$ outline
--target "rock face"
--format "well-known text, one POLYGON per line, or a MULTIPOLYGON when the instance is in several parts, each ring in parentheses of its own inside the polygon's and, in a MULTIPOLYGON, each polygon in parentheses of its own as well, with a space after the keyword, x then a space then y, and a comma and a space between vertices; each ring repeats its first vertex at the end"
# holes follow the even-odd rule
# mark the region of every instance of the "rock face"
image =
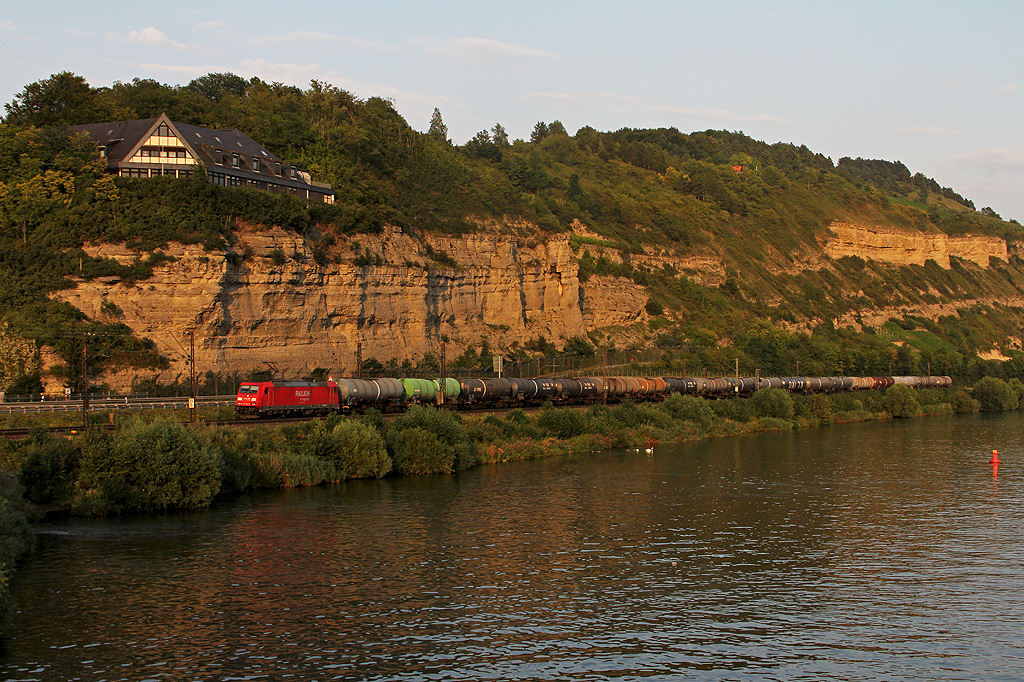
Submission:
POLYGON ((912 233, 885 227, 872 227, 842 222, 833 222, 829 227, 831 234, 825 245, 825 251, 831 258, 836 259, 846 256, 857 256, 866 260, 876 260, 903 265, 924 265, 927 260, 933 260, 943 268, 950 269, 950 256, 974 262, 983 267, 988 267, 990 257, 1008 260, 1007 243, 1002 239, 986 236, 969 236, 951 237, 942 233, 912 233))
MULTIPOLYGON (((56 294, 94 319, 111 319, 111 314, 141 336, 151 338, 173 364, 163 380, 187 374, 185 330, 195 329, 197 369, 227 372, 264 368, 271 364, 292 377, 321 366, 341 373, 354 371, 358 344, 363 358, 416 360, 431 352, 437 353, 442 335, 449 337, 446 352, 450 359, 484 338, 497 349, 542 336, 554 343, 598 329, 632 324, 645 318, 646 292, 630 280, 594 276, 582 285, 568 236, 556 236, 533 246, 520 244, 515 238, 490 234, 414 239, 395 227, 376 235, 361 235, 334 247, 325 265, 314 262, 312 244, 285 230, 244 231, 228 253, 204 252, 201 246, 171 245, 167 252, 177 260, 155 268, 153 278, 133 284, 99 280, 80 282, 77 288, 56 294)), ((89 249, 91 254, 132 263, 138 256, 120 245, 101 245, 89 249)), ((128 378, 105 377, 112 386, 131 382, 128 378)))

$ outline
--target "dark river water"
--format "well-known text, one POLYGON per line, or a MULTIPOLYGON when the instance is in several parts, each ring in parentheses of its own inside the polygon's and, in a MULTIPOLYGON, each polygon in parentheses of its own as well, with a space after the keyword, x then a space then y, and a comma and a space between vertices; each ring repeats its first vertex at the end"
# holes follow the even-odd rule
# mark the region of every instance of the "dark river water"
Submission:
POLYGON ((392 479, 273 493, 234 500, 200 514, 129 520, 63 522, 40 527, 41 551, 21 568, 13 586, 17 612, 4 631, 0 679, 31 680, 1024 680, 1024 414, 894 421, 723 439, 644 452, 615 452, 480 468, 457 476, 392 479), (996 479, 988 460, 996 447, 1003 462, 996 479))

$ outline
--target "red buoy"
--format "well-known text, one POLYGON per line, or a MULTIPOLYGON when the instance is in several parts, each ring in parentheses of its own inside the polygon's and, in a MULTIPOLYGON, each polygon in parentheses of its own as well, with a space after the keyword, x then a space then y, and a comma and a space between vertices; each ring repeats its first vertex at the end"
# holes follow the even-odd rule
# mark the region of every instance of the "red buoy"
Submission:
POLYGON ((992 453, 992 457, 990 461, 990 463, 994 465, 998 465, 1000 462, 998 455, 998 451, 993 449, 992 453))

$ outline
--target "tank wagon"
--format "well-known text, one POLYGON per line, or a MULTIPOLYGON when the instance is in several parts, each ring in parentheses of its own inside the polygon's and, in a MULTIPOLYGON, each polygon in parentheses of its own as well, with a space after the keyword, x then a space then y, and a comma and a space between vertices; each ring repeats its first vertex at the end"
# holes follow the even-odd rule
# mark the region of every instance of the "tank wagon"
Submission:
POLYGON ((923 377, 908 376, 850 377, 620 377, 547 378, 446 378, 442 379, 386 378, 365 379, 345 378, 323 382, 272 381, 242 383, 236 397, 236 411, 245 416, 310 416, 375 408, 385 412, 402 411, 412 404, 442 404, 453 409, 495 408, 537 405, 547 402, 566 405, 586 405, 598 402, 659 401, 674 393, 716 399, 752 395, 755 391, 771 388, 805 394, 880 389, 901 385, 917 388, 950 387, 953 380, 947 376, 923 377))

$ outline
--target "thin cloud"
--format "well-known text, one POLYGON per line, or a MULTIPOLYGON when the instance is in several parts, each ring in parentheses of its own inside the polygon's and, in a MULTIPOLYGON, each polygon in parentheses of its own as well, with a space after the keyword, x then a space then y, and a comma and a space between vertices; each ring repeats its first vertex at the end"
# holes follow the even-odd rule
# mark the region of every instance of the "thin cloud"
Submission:
POLYGON ((544 101, 562 106, 582 108, 599 111, 630 112, 636 114, 650 113, 665 114, 676 117, 711 119, 727 121, 731 123, 753 124, 791 125, 792 121, 781 117, 764 114, 740 114, 722 109, 701 109, 664 105, 649 105, 632 96, 609 93, 580 92, 572 93, 536 92, 527 95, 527 99, 544 101))
POLYGON ((212 21, 200 22, 194 25, 192 29, 194 33, 201 34, 206 34, 215 33, 227 28, 227 24, 223 21, 216 20, 212 21))
POLYGON ((950 157, 949 161, 954 167, 984 170, 993 173, 1019 174, 1024 175, 1024 147, 1016 147, 1005 146, 971 151, 950 157))
POLYGON ((339 75, 329 69, 317 63, 303 64, 286 62, 272 63, 262 59, 248 59, 240 62, 241 72, 246 75, 258 77, 265 81, 307 85, 313 79, 330 81, 339 75))
POLYGON ((966 135, 966 131, 956 130, 949 130, 939 126, 909 126, 897 130, 897 134, 903 134, 936 137, 941 137, 962 136, 966 135))
POLYGON ((179 50, 184 50, 189 48, 186 44, 173 40, 164 32, 154 27, 150 26, 143 29, 130 31, 126 36, 112 31, 105 34, 105 39, 111 42, 122 42, 130 44, 141 45, 179 50))
POLYGON ((11 31, 15 31, 15 26, 12 22, 8 20, 4 20, 0 19, 0 30, 11 31))
POLYGON ((740 114, 722 109, 698 109, 670 106, 654 106, 647 109, 655 112, 682 116, 690 118, 708 118, 724 120, 737 123, 753 124, 792 125, 792 121, 786 118, 765 114, 740 114))
POLYGON ((1012 94, 1017 93, 1020 89, 1020 84, 1012 83, 998 89, 999 92, 1007 94, 1012 94))
POLYGON ((563 106, 573 106, 606 111, 614 111, 635 110, 641 107, 640 101, 636 98, 631 96, 612 93, 594 92, 577 92, 573 93, 555 92, 535 92, 527 95, 525 99, 546 102, 563 106))
POLYGON ((340 36, 323 32, 311 31, 292 31, 287 33, 265 36, 248 41, 247 45, 255 47, 301 45, 307 45, 311 43, 333 43, 356 49, 377 50, 389 49, 387 45, 378 42, 340 36))
POLYGON ((378 83, 357 81, 347 78, 319 64, 272 63, 262 59, 242 61, 236 71, 240 75, 257 77, 264 81, 284 83, 304 88, 308 87, 311 80, 319 80, 348 91, 361 98, 376 97, 401 102, 414 107, 428 107, 428 113, 435 107, 449 102, 449 98, 401 90, 393 86, 378 83))
POLYGON ((212 73, 219 73, 229 71, 225 67, 213 65, 201 66, 175 65, 148 63, 138 64, 138 68, 148 71, 172 76, 180 80, 180 82, 190 81, 201 76, 212 73))
POLYGON ((473 66, 480 65, 490 66, 501 65, 521 65, 525 62, 558 58, 557 54, 518 43, 508 43, 485 38, 465 37, 446 41, 426 39, 413 41, 413 45, 417 46, 428 54, 439 56, 464 64, 473 66))

